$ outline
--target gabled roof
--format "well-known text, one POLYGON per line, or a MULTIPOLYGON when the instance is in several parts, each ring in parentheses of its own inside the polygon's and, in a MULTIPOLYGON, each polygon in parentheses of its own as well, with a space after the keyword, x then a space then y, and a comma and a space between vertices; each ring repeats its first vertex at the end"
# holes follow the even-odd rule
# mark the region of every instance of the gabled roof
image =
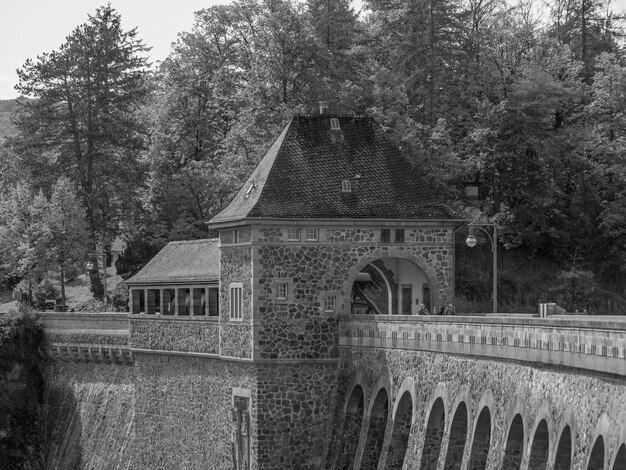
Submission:
POLYGON ((218 239, 205 239, 203 240, 177 241, 169 243, 134 276, 126 281, 126 284, 164 284, 169 283, 176 284, 215 281, 219 279, 219 254, 218 239))
POLYGON ((398 219, 455 219, 459 218, 432 191, 426 179, 410 163, 370 117, 316 115, 312 116, 296 116, 290 121, 228 206, 211 220, 210 224, 222 224, 247 219, 299 218, 398 219), (353 192, 342 192, 342 180, 350 181, 353 192), (340 130, 331 130, 331 118, 338 119, 340 130))

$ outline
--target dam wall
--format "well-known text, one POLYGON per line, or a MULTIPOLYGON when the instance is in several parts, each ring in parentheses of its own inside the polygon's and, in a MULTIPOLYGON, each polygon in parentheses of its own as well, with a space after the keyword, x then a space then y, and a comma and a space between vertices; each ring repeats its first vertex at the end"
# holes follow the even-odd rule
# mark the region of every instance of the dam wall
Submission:
MULTIPOLYGON (((626 467, 626 376, 623 371, 626 332, 621 321, 606 320, 464 317, 347 316, 338 318, 337 359, 302 362, 257 362, 221 358, 192 338, 181 337, 171 332, 199 329, 192 320, 150 322, 118 314, 46 314, 44 322, 49 360, 45 371, 47 411, 45 448, 47 469, 233 469, 301 468, 306 469, 547 469, 618 470, 626 467), (168 340, 166 325, 175 338, 168 340)), ((210 338, 212 325, 207 324, 206 335, 210 338)))

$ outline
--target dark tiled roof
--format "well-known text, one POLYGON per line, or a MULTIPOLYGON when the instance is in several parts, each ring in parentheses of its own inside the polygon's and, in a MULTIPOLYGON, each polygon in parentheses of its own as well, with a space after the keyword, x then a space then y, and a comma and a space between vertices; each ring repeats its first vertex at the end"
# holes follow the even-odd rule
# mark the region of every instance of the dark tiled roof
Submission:
POLYGON ((128 284, 177 283, 212 281, 219 279, 219 254, 218 239, 206 239, 204 240, 178 241, 169 243, 134 276, 125 282, 128 284))
POLYGON ((432 191, 425 178, 416 171, 374 121, 367 117, 318 115, 314 116, 296 116, 291 120, 229 205, 210 222, 215 224, 250 218, 311 218, 454 219, 458 218, 432 191), (352 185, 352 193, 342 193, 342 180, 349 180, 352 185), (330 118, 339 119, 340 130, 331 130, 330 118))

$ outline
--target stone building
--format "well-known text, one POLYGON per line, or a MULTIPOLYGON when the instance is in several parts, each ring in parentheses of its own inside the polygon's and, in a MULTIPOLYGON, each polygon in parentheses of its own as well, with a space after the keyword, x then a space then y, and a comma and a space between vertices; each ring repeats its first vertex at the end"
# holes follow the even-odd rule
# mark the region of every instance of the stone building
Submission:
POLYGON ((218 293, 219 289, 219 251, 216 239, 184 241, 171 242, 165 247, 138 273, 125 282, 129 287, 129 302, 131 314, 155 314, 181 316, 204 316, 217 318, 219 311, 218 293))
POLYGON ((338 340, 337 317, 347 313, 415 314, 422 303, 433 310, 452 300, 454 292, 454 229, 459 220, 439 199, 425 178, 401 154, 371 117, 318 115, 293 117, 228 206, 209 222, 219 233, 220 261, 220 319, 219 358, 237 362, 248 377, 247 387, 232 387, 232 402, 247 407, 250 418, 250 459, 255 468, 317 468, 321 465, 332 417, 337 384, 338 340))

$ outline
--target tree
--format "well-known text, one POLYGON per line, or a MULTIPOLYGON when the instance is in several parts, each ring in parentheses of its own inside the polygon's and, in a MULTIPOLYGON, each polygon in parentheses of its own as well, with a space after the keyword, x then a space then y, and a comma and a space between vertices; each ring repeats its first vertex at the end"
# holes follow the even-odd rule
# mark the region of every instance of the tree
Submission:
POLYGON ((13 186, 5 193, 0 195, 0 218, 3 222, 0 226, 0 271, 4 277, 13 276, 24 279, 28 283, 29 301, 32 302, 32 284, 40 281, 44 276, 47 269, 47 256, 45 248, 47 229, 44 221, 47 208, 47 201, 42 192, 34 193, 27 184, 21 182, 13 186))
POLYGON ((622 34, 620 20, 613 12, 610 0, 554 0, 550 3, 553 23, 550 31, 561 43, 569 45, 573 51, 577 59, 583 63, 582 75, 586 82, 589 84, 594 74, 595 59, 603 52, 617 52, 619 48, 619 41, 622 34))
MULTIPOLYGON (((91 249, 95 251, 96 242, 110 241, 119 229, 119 224, 133 208, 137 199, 136 194, 144 179, 144 173, 139 160, 139 151, 143 145, 143 128, 137 112, 144 102, 149 90, 147 79, 147 60, 142 54, 148 50, 137 37, 137 30, 123 31, 121 23, 121 16, 108 4, 97 9, 87 22, 77 27, 56 52, 40 54, 36 61, 29 59, 18 72, 19 82, 16 88, 22 95, 33 98, 21 105, 16 121, 20 132, 21 153, 27 166, 34 156, 45 159, 49 188, 60 175, 68 176, 78 187, 78 195, 85 208, 91 249)), ((102 298, 103 290, 95 265, 92 277, 92 289, 96 297, 102 298)))
POLYGON ((48 232, 48 237, 46 241, 47 248, 46 252, 50 258, 50 267, 58 270, 61 288, 61 303, 63 311, 65 311, 65 271, 69 265, 84 262, 86 256, 88 243, 88 234, 85 219, 85 212, 74 190, 74 186, 68 178, 62 177, 55 184, 44 219, 48 232))

